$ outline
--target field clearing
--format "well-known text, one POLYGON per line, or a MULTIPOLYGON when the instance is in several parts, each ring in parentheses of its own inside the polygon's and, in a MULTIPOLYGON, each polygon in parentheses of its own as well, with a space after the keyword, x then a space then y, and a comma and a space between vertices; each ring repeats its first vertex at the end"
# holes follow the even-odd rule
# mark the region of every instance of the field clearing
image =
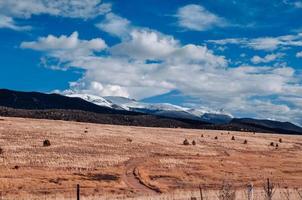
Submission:
POLYGON ((26 196, 32 199, 40 199, 45 196, 45 199, 70 199, 74 198, 74 192, 76 184, 80 184, 82 188, 81 193, 84 199, 99 199, 102 195, 105 199, 124 198, 151 199, 138 197, 143 196, 154 196, 154 199, 169 199, 169 195, 193 195, 197 192, 199 184, 207 191, 218 189, 225 180, 229 182, 240 191, 250 182, 260 191, 266 179, 269 178, 281 188, 288 187, 294 192, 296 188, 302 188, 302 136, 295 136, 259 133, 234 132, 210 130, 198 130, 136 127, 94 124, 48 120, 42 120, 0 117, 0 146, 3 151, 0 156, 0 191, 2 196, 13 199, 21 199, 26 196), (184 138, 191 142, 195 139, 196 145, 183 145, 184 138), (46 138, 50 141, 51 145, 43 148, 43 142, 46 138), (279 146, 271 146, 271 142, 279 146), (243 144, 246 139, 247 144, 243 144))

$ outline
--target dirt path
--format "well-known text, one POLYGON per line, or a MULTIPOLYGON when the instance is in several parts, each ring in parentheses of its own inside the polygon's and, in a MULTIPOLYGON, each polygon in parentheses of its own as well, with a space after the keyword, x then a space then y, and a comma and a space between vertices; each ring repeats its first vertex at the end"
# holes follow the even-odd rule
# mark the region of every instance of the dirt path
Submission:
POLYGON ((159 192, 151 187, 150 187, 143 183, 143 182, 137 175, 138 172, 139 174, 138 167, 141 163, 147 162, 145 158, 130 158, 125 164, 125 171, 122 177, 122 179, 128 186, 130 188, 139 193, 146 195, 151 195, 158 194, 159 192))

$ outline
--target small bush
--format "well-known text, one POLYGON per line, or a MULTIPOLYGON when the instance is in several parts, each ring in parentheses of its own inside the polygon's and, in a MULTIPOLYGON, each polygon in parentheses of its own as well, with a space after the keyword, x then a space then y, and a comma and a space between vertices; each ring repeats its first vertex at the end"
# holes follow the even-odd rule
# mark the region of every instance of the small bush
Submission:
POLYGON ((233 185, 227 182, 224 182, 221 188, 219 188, 219 194, 218 199, 221 200, 235 200, 236 198, 236 190, 233 185))
POLYGON ((280 146, 278 144, 275 145, 276 149, 280 146))
POLYGON ((203 133, 201 136, 202 137, 204 137, 203 133))
POLYGON ((236 137, 232 136, 231 140, 235 140, 235 138, 236 137))
POLYGON ((247 144, 247 139, 246 141, 245 139, 243 144, 247 144))
POLYGON ((0 154, 3 154, 4 152, 4 151, 1 147, 0 149, 0 154))
POLYGON ((131 138, 127 138, 127 142, 130 142, 130 144, 133 140, 131 138))
POLYGON ((189 145, 190 144, 188 140, 186 138, 183 142, 183 145, 189 145))
POLYGON ((218 138, 218 136, 214 136, 216 137, 213 139, 217 140, 218 138))
POLYGON ((16 165, 15 164, 14 169, 18 170, 16 169, 19 169, 19 167, 20 166, 16 165))
POLYGON ((196 143, 194 139, 192 142, 192 145, 196 145, 196 143))
POLYGON ((46 147, 50 146, 51 144, 49 140, 47 139, 43 141, 43 146, 46 147))
POLYGON ((282 138, 279 138, 279 143, 282 143, 282 138))
POLYGON ((84 133, 88 133, 87 129, 86 131, 85 129, 84 133))
POLYGON ((274 142, 272 142, 271 141, 270 146, 274 146, 274 142))

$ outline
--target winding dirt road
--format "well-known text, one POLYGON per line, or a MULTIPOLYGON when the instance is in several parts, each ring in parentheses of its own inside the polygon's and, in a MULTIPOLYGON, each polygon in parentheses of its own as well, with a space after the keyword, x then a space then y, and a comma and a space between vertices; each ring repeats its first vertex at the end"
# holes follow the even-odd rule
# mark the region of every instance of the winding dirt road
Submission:
POLYGON ((145 184, 143 180, 138 176, 139 172, 139 168, 138 168, 140 164, 146 162, 146 158, 130 158, 125 164, 125 171, 121 178, 128 186, 130 188, 136 192, 146 195, 154 195, 160 193, 160 191, 145 184))

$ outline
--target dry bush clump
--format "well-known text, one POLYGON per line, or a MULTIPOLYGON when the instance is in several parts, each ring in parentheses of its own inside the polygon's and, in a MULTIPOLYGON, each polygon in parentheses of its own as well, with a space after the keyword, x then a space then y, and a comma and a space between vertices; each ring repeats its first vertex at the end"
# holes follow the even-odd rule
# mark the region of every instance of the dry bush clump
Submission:
POLYGON ((130 144, 133 140, 131 138, 127 138, 127 142, 130 142, 130 144))
POLYGON ((247 144, 247 140, 244 140, 243 144, 247 144))
POLYGON ((186 138, 183 142, 183 145, 189 145, 190 144, 188 140, 186 138))
POLYGON ((2 149, 0 146, 0 155, 4 153, 3 147, 2 149))
POLYGON ((219 190, 218 199, 221 200, 235 200, 236 198, 236 191, 232 184, 231 184, 228 182, 224 181, 220 189, 219 190))
POLYGON ((43 141, 43 146, 46 147, 50 146, 51 144, 49 140, 47 139, 43 141))
POLYGON ((235 140, 235 136, 232 136, 231 140, 235 140))
POLYGON ((196 145, 196 143, 194 139, 192 142, 192 145, 196 145))
POLYGON ((279 143, 282 143, 282 138, 279 138, 279 143))
POLYGON ((216 135, 214 139, 217 140, 218 138, 216 135))
POLYGON ((204 137, 203 133, 201 136, 202 137, 204 137))
POLYGON ((274 146, 274 142, 272 142, 271 141, 270 146, 274 146))
POLYGON ((270 181, 268 178, 267 181, 264 185, 263 188, 265 196, 265 200, 272 200, 275 192, 276 191, 275 189, 275 185, 271 182, 270 181))

